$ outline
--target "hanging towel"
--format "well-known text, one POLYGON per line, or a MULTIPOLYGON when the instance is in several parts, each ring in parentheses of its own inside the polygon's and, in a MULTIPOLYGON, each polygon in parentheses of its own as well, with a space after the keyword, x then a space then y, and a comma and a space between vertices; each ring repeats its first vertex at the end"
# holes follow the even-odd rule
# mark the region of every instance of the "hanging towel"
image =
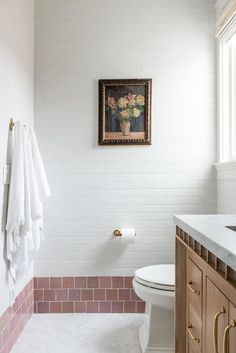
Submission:
POLYGON ((38 148, 36 137, 32 129, 24 126, 20 122, 16 122, 14 129, 14 141, 12 163, 12 171, 10 184, 7 223, 6 227, 7 235, 7 255, 10 265, 10 272, 12 277, 15 281, 23 275, 28 269, 34 257, 35 253, 39 250, 43 231, 43 206, 42 201, 50 195, 50 189, 48 184, 41 157, 38 148))
POLYGON ((39 195, 42 202, 45 198, 48 198, 51 194, 50 188, 47 179, 42 160, 39 150, 37 140, 34 132, 32 128, 30 128, 30 132, 32 148, 32 152, 35 170, 37 179, 39 195))
POLYGON ((24 172, 24 164, 23 141, 23 131, 21 123, 15 123, 14 136, 12 156, 11 175, 11 183, 9 193, 8 206, 7 223, 6 227, 7 233, 7 257, 11 263, 13 255, 18 247, 20 241, 19 237, 20 233, 20 228, 25 222, 25 195, 24 172))

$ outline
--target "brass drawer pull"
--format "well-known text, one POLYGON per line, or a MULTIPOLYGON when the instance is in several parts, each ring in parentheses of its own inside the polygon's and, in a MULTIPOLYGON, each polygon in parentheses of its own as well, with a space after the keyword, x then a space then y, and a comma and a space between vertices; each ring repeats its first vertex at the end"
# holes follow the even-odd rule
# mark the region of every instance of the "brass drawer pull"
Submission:
POLYGON ((194 336, 191 330, 193 327, 191 323, 188 327, 188 331, 189 335, 193 341, 194 341, 198 343, 200 343, 200 339, 194 336))
POLYGON ((223 306, 219 312, 215 314, 214 318, 213 327, 213 339, 214 349, 214 353, 218 353, 218 322, 219 316, 225 313, 226 312, 224 307, 223 306))
POLYGON ((193 284, 192 281, 189 281, 187 284, 187 285, 191 292, 196 294, 199 295, 200 295, 200 291, 193 288, 192 285, 193 284))
POLYGON ((230 332, 231 328, 236 327, 236 320, 232 320, 230 324, 231 325, 228 325, 225 329, 223 339, 223 353, 230 353, 229 350, 229 330, 230 332))

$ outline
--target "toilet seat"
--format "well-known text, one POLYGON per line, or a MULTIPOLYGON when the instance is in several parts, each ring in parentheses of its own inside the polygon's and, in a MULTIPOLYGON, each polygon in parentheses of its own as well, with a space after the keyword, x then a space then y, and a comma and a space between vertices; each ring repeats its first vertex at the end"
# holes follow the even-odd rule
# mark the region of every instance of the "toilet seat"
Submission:
POLYGON ((169 264, 163 264, 159 265, 155 265, 142 268, 135 271, 135 280, 139 283, 147 287, 148 287, 165 291, 169 291, 174 292, 175 290, 175 265, 169 264))

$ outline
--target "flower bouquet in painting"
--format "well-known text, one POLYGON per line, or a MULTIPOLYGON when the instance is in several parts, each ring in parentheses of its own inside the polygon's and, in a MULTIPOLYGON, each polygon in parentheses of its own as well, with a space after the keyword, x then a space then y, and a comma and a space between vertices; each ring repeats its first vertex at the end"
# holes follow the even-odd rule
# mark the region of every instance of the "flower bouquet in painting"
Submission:
POLYGON ((114 81, 108 80, 100 80, 100 85, 99 116, 100 120, 99 127, 100 127, 99 136, 101 144, 150 144, 150 100, 151 80, 118 80, 114 81))
MULTIPOLYGON (((107 105, 106 109, 108 110, 108 114, 112 120, 112 117, 118 120, 120 125, 120 129, 123 136, 128 136, 130 132, 131 124, 132 119, 134 123, 134 128, 135 130, 136 119, 141 119, 144 111, 145 99, 143 95, 135 95, 130 92, 126 95, 121 97, 116 100, 114 96, 108 96, 107 101, 107 105)), ((111 120, 111 126, 112 122, 111 120)))

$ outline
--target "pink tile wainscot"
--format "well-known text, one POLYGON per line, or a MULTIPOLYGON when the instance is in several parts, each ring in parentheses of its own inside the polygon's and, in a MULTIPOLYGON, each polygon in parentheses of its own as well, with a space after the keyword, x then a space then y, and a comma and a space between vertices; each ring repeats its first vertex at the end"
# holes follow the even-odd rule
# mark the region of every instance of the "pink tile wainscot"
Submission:
POLYGON ((33 290, 34 292, 33 278, 25 287, 20 293, 17 297, 13 306, 8 308, 5 312, 0 318, 0 353, 9 353, 17 340, 29 319, 34 311, 34 295, 33 290))
POLYGON ((143 313, 145 310, 145 303, 139 298, 135 294, 132 287, 132 277, 113 277, 109 276, 105 277, 52 277, 34 278, 34 291, 35 313, 143 313))

